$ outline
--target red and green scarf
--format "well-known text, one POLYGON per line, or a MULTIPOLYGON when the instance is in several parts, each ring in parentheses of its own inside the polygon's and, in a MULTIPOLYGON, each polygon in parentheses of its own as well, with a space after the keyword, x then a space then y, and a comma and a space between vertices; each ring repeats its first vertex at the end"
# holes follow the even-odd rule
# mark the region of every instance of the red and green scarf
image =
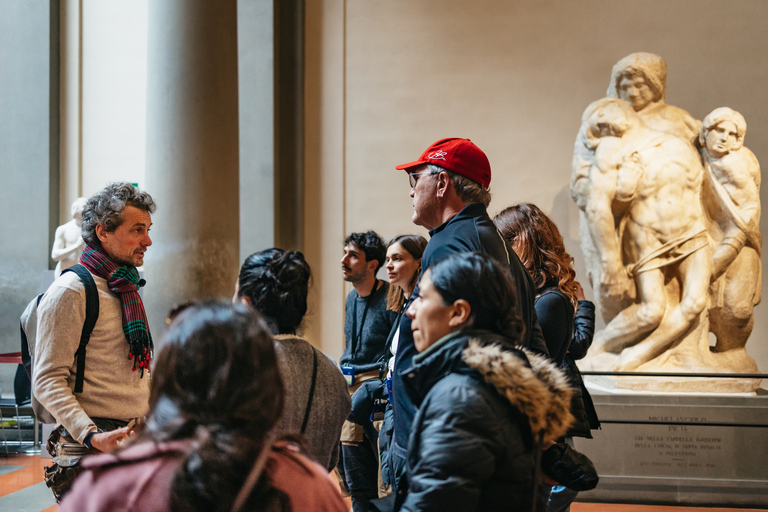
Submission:
POLYGON ((135 266, 118 266, 103 250, 100 245, 88 243, 85 248, 80 258, 80 262, 93 274, 106 280, 109 289, 118 295, 121 301, 122 311, 123 330, 129 345, 128 358, 133 360, 133 370, 140 369, 142 378, 144 370, 150 371, 150 363, 153 352, 153 344, 143 303, 138 292, 139 287, 144 285, 135 266))

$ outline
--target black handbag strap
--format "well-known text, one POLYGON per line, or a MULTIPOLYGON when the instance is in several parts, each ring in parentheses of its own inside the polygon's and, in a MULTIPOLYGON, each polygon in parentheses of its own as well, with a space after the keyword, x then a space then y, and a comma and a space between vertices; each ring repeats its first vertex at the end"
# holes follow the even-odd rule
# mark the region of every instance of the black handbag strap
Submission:
POLYGON ((303 436, 307 427, 316 385, 316 381, 318 369, 317 356, 317 352, 315 348, 311 346, 313 354, 313 370, 311 384, 307 404, 303 421, 300 432, 303 436))
POLYGON ((84 285, 86 301, 86 312, 85 319, 78 349, 75 354, 77 358, 77 370, 74 393, 82 393, 83 387, 85 366, 86 348, 99 314, 99 306, 98 293, 96 285, 90 272, 81 264, 77 264, 62 271, 62 273, 71 271, 76 273, 84 285))

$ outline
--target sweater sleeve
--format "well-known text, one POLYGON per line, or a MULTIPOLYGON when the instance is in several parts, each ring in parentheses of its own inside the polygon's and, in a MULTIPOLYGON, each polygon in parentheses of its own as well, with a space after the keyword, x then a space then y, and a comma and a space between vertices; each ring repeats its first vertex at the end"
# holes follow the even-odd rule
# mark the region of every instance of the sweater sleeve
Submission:
POLYGON ((595 327, 595 306, 591 301, 585 300, 579 300, 574 323, 574 329, 569 350, 570 355, 573 360, 579 360, 585 357, 592 343, 595 327))
POLYGON ((573 314, 573 309, 565 297, 558 293, 546 292, 536 298, 534 305, 548 351, 553 361, 560 363, 568 350, 572 330, 573 314))
POLYGON ((33 391, 35 397, 74 438, 81 442, 89 432, 97 430, 96 426, 80 405, 69 382, 76 359, 75 354, 78 349, 85 317, 85 296, 76 290, 61 286, 52 286, 42 299, 38 308, 38 321, 33 378, 33 391))

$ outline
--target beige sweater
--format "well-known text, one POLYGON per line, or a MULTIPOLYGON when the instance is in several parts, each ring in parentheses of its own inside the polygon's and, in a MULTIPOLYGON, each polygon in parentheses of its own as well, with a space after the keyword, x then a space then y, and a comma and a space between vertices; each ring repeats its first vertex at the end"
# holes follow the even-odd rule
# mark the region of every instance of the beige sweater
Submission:
POLYGON ((93 275, 99 295, 99 316, 87 347, 83 392, 75 395, 74 390, 77 367, 75 353, 78 348, 85 316, 85 289, 76 273, 68 272, 59 277, 46 292, 38 307, 38 319, 33 380, 33 392, 36 398, 75 439, 82 442, 88 433, 97 430, 91 417, 129 420, 147 414, 150 382, 149 374, 145 371, 142 379, 140 371, 133 371, 133 361, 128 359, 129 347, 122 328, 122 311, 119 297, 108 289, 105 279, 93 275))

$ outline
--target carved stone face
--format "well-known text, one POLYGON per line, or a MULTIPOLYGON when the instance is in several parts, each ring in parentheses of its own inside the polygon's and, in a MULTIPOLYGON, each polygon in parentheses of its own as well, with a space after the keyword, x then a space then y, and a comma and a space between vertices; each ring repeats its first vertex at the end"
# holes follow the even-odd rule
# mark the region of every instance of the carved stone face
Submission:
POLYGON ((654 95, 653 91, 642 76, 624 76, 619 83, 618 92, 621 99, 631 106, 637 113, 649 105, 654 99, 654 95))
POLYGON ((709 129, 706 135, 706 147, 709 154, 717 158, 719 158, 729 153, 735 145, 738 137, 737 130, 735 124, 730 121, 722 121, 715 126, 709 129))

